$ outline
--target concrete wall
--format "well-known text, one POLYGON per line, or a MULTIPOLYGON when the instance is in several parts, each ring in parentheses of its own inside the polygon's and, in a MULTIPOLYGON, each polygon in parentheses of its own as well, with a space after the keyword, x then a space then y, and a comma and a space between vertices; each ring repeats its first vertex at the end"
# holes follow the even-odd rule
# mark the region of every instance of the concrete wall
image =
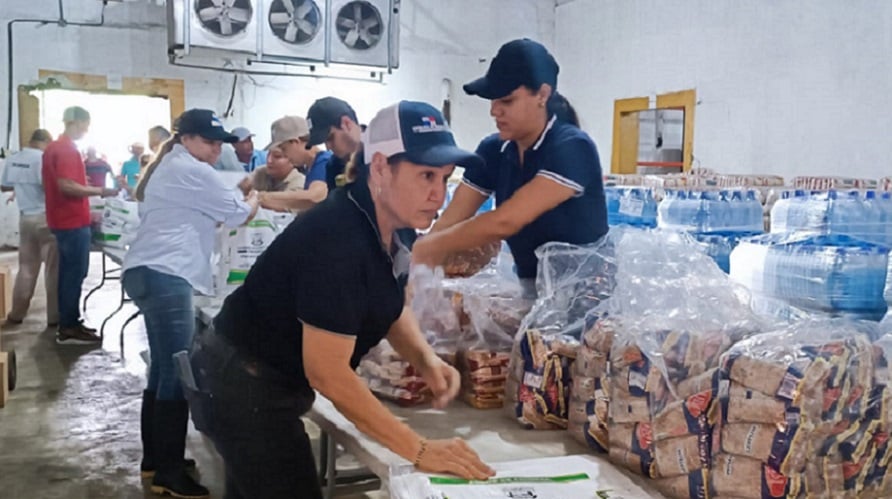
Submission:
MULTIPOLYGON (((257 143, 264 143, 268 138, 270 121, 285 114, 304 114, 315 98, 333 94, 352 102, 361 120, 368 121, 377 109, 400 99, 424 100, 439 106, 443 98, 443 79, 451 80, 453 127, 462 146, 472 147, 494 127, 488 115, 488 102, 464 96, 461 84, 484 73, 488 63, 479 59, 492 57, 500 45, 509 39, 526 36, 551 44, 554 36, 554 0, 411 0, 402 2, 401 23, 401 68, 385 78, 385 84, 291 77, 240 77, 229 126, 244 125, 258 133, 257 143)), ((106 10, 107 27, 102 28, 23 24, 14 26, 14 85, 36 80, 39 68, 96 74, 112 74, 137 77, 179 78, 186 81, 186 107, 207 107, 222 113, 226 109, 232 85, 232 75, 205 70, 186 69, 168 65, 166 54, 165 9, 154 1, 118 4, 112 2, 106 10)), ((0 23, 4 28, 11 18, 58 19, 58 0, 2 0, 0 23)), ((65 0, 65 16, 70 21, 98 20, 101 4, 99 0, 65 0)), ((0 109, 1 143, 5 145, 7 111, 4 101, 0 109)), ((5 95, 8 72, 5 63, 0 66, 0 77, 5 95)), ((5 35, 0 40, 0 52, 5 62, 8 51, 5 35)), ((17 122, 14 118, 12 143, 17 144, 17 122)), ((128 118, 122 110, 121 120, 128 118)))
POLYGON ((574 102, 608 165, 611 152, 613 101, 620 98, 646 96, 696 87, 699 104, 696 110, 694 141, 694 164, 728 172, 765 172, 785 175, 816 174, 874 177, 891 175, 892 83, 892 2, 877 0, 811 0, 757 0, 742 2, 703 0, 558 0, 556 10, 555 51, 562 68, 559 87, 574 102))

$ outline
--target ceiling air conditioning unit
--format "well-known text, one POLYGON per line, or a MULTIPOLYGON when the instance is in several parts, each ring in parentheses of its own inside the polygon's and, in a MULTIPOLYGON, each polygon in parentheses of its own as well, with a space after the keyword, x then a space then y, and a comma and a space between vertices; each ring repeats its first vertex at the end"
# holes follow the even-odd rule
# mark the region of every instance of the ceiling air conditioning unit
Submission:
POLYGON ((260 14, 256 0, 167 0, 169 49, 184 49, 188 52, 191 48, 196 47, 251 53, 256 53, 258 36, 257 19, 260 14))
POLYGON ((327 17, 326 0, 265 0, 265 18, 262 22, 261 50, 262 56, 282 57, 321 62, 325 60, 325 49, 327 17))
POLYGON ((398 67, 399 41, 399 20, 400 0, 330 0, 330 26, 329 30, 330 62, 335 63, 394 68, 398 67))

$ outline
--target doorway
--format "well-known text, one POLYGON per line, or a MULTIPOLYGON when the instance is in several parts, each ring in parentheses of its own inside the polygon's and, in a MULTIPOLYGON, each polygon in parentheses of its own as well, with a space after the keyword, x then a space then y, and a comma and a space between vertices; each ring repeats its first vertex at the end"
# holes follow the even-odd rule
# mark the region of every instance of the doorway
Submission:
POLYGON ((51 132, 55 138, 65 130, 61 118, 65 108, 76 105, 84 108, 91 113, 90 131, 78 144, 79 149, 83 151, 92 146, 118 173, 121 163, 131 158, 127 147, 135 142, 147 143, 147 129, 157 125, 168 126, 171 112, 169 99, 139 95, 94 93, 85 91, 61 89, 34 90, 30 94, 37 98, 39 105, 39 126, 51 132))
POLYGON ((696 90, 685 90, 656 96, 656 106, 651 106, 651 98, 641 97, 615 100, 614 107, 613 146, 612 152, 611 173, 618 174, 652 174, 686 172, 690 170, 693 156, 694 109, 696 105, 696 90))

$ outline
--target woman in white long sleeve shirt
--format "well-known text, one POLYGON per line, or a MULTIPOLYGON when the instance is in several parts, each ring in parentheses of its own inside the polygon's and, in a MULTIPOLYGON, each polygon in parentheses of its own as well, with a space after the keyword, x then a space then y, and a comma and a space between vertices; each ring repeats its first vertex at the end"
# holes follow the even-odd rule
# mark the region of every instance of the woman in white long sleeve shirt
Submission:
POLYGON ((140 310, 145 320, 151 358, 151 366, 146 389, 143 394, 141 428, 144 452, 141 470, 143 477, 152 477, 151 490, 157 494, 168 494, 182 498, 208 498, 208 490, 186 474, 186 466, 194 466, 194 461, 184 461, 185 438, 188 419, 188 409, 172 359, 173 353, 190 349, 195 321, 192 297, 195 290, 208 294, 212 285, 211 257, 217 224, 233 227, 246 223, 255 214, 258 206, 255 193, 244 200, 240 192, 227 188, 212 166, 219 159, 222 143, 237 141, 236 136, 227 133, 218 118, 209 110, 193 109, 181 114, 175 126, 175 133, 163 146, 137 187, 136 197, 140 202, 141 223, 137 236, 124 260, 123 285, 140 310))

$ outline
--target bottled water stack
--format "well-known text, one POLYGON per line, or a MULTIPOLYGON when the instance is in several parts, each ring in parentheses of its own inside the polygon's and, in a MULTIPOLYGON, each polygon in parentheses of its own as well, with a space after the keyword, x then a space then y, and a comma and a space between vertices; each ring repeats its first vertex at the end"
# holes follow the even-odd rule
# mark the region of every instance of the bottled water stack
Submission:
POLYGON ((811 232, 825 234, 842 234, 873 243, 892 246, 892 199, 888 193, 879 194, 875 191, 859 192, 841 192, 837 191, 819 192, 792 191, 783 193, 771 211, 771 233, 811 232))
POLYGON ((691 191, 666 191, 666 196, 659 207, 658 225, 662 228, 698 233, 743 233, 762 232, 763 228, 762 206, 753 190, 691 191))
POLYGON ((636 227, 643 227, 652 228, 657 226, 657 203, 651 189, 639 187, 617 186, 607 186, 605 190, 608 212, 608 224, 612 226, 625 225, 636 227))

